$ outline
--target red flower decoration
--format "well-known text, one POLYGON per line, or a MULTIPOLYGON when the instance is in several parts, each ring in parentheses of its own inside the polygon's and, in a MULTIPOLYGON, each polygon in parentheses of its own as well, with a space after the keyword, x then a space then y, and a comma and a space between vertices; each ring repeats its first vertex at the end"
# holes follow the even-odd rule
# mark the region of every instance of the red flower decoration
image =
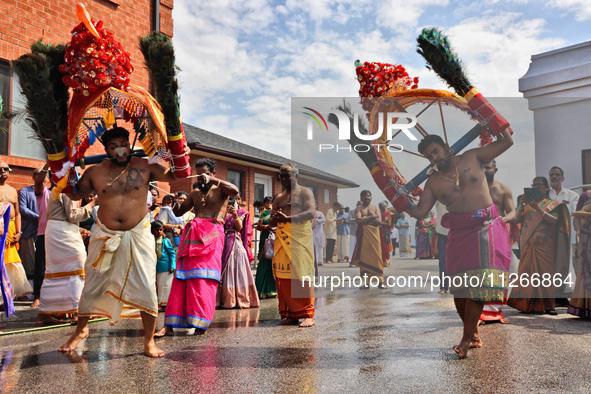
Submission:
POLYGON ((94 25, 101 38, 97 38, 88 31, 83 23, 78 24, 71 32, 72 38, 66 49, 65 64, 60 67, 60 72, 67 73, 69 78, 63 80, 67 85, 86 95, 90 92, 96 91, 98 86, 107 86, 111 85, 121 89, 126 88, 129 84, 129 75, 133 70, 130 60, 130 54, 122 49, 120 43, 114 40, 112 33, 103 29, 103 21, 99 21, 94 25))
POLYGON ((361 104, 366 111, 370 111, 375 101, 372 97, 379 97, 383 95, 391 89, 405 90, 418 88, 418 77, 412 78, 407 73, 405 68, 400 65, 393 65, 385 63, 374 62, 374 63, 366 62, 356 68, 357 78, 360 84, 359 96, 367 99, 361 99, 361 104))
POLYGON ((79 87, 79 84, 77 80, 68 75, 62 77, 62 82, 67 86, 71 88, 76 89, 79 87))

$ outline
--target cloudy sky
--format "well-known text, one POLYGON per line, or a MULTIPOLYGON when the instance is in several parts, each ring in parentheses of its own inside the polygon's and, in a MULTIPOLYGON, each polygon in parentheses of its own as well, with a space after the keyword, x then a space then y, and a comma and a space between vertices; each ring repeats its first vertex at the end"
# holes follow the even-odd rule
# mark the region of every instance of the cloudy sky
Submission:
MULTIPOLYGON (((518 79, 526 73, 531 55, 588 40, 591 3, 585 0, 513 1, 494 0, 473 2, 450 0, 352 0, 222 1, 176 0, 174 6, 174 41, 180 67, 182 117, 185 122, 287 157, 298 157, 291 145, 291 97, 356 97, 359 86, 355 74, 355 59, 403 64, 411 76, 420 76, 419 87, 447 89, 434 74, 425 68, 423 58, 415 52, 415 40, 422 27, 438 26, 450 35, 453 44, 468 68, 474 85, 488 97, 523 97, 518 90, 518 79)), ((516 189, 528 185, 533 175, 533 149, 530 157, 525 155, 505 160, 505 167, 519 165, 523 179, 498 178, 516 189)), ((526 129, 519 137, 519 142, 525 146, 534 142, 526 129)), ((403 175, 411 178, 413 170, 408 170, 403 175)))

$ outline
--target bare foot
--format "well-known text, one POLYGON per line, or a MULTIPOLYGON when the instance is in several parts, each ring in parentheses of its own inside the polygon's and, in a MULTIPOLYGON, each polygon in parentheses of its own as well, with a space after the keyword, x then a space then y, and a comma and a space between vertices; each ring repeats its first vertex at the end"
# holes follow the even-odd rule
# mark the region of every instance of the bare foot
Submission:
POLYGON ((64 320, 54 318, 53 316, 44 314, 38 314, 35 324, 38 325, 48 325, 63 324, 64 320))
POLYGON ((165 352, 156 347, 156 346, 153 341, 148 342, 150 343, 145 344, 144 350, 144 354, 149 357, 156 358, 163 357, 165 354, 165 352))
POLYGON ((199 328, 195 328, 194 336, 195 335, 204 335, 206 332, 206 330, 199 328))
POLYGON ((32 308, 38 308, 40 305, 40 299, 38 298, 36 298, 31 305, 32 308))
POLYGON ((459 357, 461 359, 462 359, 466 358, 468 349, 469 349, 469 343, 461 342, 460 343, 460 344, 454 346, 453 349, 459 357))
POLYGON ((474 333, 470 342, 470 348, 482 348, 483 344, 480 336, 478 332, 474 333))
POLYGON ((483 320, 479 320, 477 324, 477 326, 484 325, 487 323, 483 320))
POLYGON ((447 291, 448 290, 442 289, 437 293, 440 294, 445 294, 447 291))
POLYGON ((470 348, 482 348, 483 344, 481 340, 477 340, 479 341, 474 341, 470 342, 470 348))
POLYGON ((299 327, 305 328, 306 327, 310 327, 314 325, 315 323, 314 319, 312 318, 305 318, 299 325, 299 327))
POLYGON ((500 322, 503 324, 508 324, 509 322, 509 320, 504 318, 499 320, 501 321, 500 322))
POLYGON ((286 319, 282 319, 281 324, 284 325, 294 325, 299 323, 299 321, 298 319, 284 318, 286 319))
POLYGON ((60 352, 68 352, 75 349, 77 345, 78 345, 80 341, 88 337, 89 331, 87 327, 84 327, 81 332, 75 331, 72 335, 59 349, 60 352))
POLYGON ((154 334, 154 338, 158 338, 166 336, 174 336, 174 332, 172 326, 166 325, 165 326, 154 334))

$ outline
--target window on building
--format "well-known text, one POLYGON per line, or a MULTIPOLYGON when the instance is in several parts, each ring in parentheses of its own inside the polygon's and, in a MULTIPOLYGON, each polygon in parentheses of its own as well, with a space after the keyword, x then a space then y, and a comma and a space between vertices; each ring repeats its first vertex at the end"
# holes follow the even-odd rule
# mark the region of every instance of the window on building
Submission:
MULTIPOLYGON (((4 63, 0 63, 0 97, 2 98, 3 108, 4 111, 10 109, 11 97, 11 76, 12 72, 8 64, 4 63)), ((9 125, 7 121, 0 120, 0 127, 2 131, 0 131, 0 154, 4 155, 8 155, 8 129, 9 125)))
POLYGON ((241 195, 243 195, 242 182, 242 172, 233 170, 229 170, 227 171, 228 175, 228 182, 229 182, 235 185, 238 189, 241 195))
POLYGON ((311 192, 312 190, 313 195, 315 200, 318 200, 317 193, 317 188, 318 190, 317 186, 306 186, 311 192))
POLYGON ((583 150, 582 153, 582 161, 583 184, 587 184, 585 185, 591 184, 591 149, 589 150, 583 150))
POLYGON ((254 189, 255 201, 260 200, 262 201, 264 199, 265 195, 265 186, 264 184, 256 183, 255 181, 254 189))
MULTIPOLYGON (((11 123, 10 142, 10 155, 15 156, 45 160, 46 158, 46 153, 41 143, 33 138, 33 131, 23 118, 18 118, 11 123)), ((12 105, 15 110, 22 110, 25 106, 25 98, 20 91, 19 79, 17 75, 13 73, 12 92, 12 105)))
MULTIPOLYGON (((255 173, 254 178, 254 201, 258 200, 263 201, 264 197, 271 196, 272 192, 272 176, 255 173)), ((255 216, 259 216, 260 212, 255 208, 255 216)))
MULTIPOLYGON (((46 156, 42 144, 33 138, 33 131, 22 117, 17 117, 9 124, 5 121, 0 121, 0 126, 5 130, 9 130, 9 134, 6 132, 0 132, 0 154, 45 160, 46 156)), ((0 95, 2 98, 4 110, 10 110, 16 112, 22 111, 25 106, 25 98, 20 91, 18 76, 12 72, 8 64, 4 63, 0 63, 0 95)))

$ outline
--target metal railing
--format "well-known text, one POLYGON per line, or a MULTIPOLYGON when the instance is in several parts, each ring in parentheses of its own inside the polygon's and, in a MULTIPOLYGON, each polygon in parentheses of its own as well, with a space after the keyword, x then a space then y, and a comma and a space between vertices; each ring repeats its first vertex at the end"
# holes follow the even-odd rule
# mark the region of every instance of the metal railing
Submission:
POLYGON ((586 190, 591 190, 591 184, 583 184, 585 185, 581 185, 569 188, 571 190, 576 191, 579 195, 586 190))

